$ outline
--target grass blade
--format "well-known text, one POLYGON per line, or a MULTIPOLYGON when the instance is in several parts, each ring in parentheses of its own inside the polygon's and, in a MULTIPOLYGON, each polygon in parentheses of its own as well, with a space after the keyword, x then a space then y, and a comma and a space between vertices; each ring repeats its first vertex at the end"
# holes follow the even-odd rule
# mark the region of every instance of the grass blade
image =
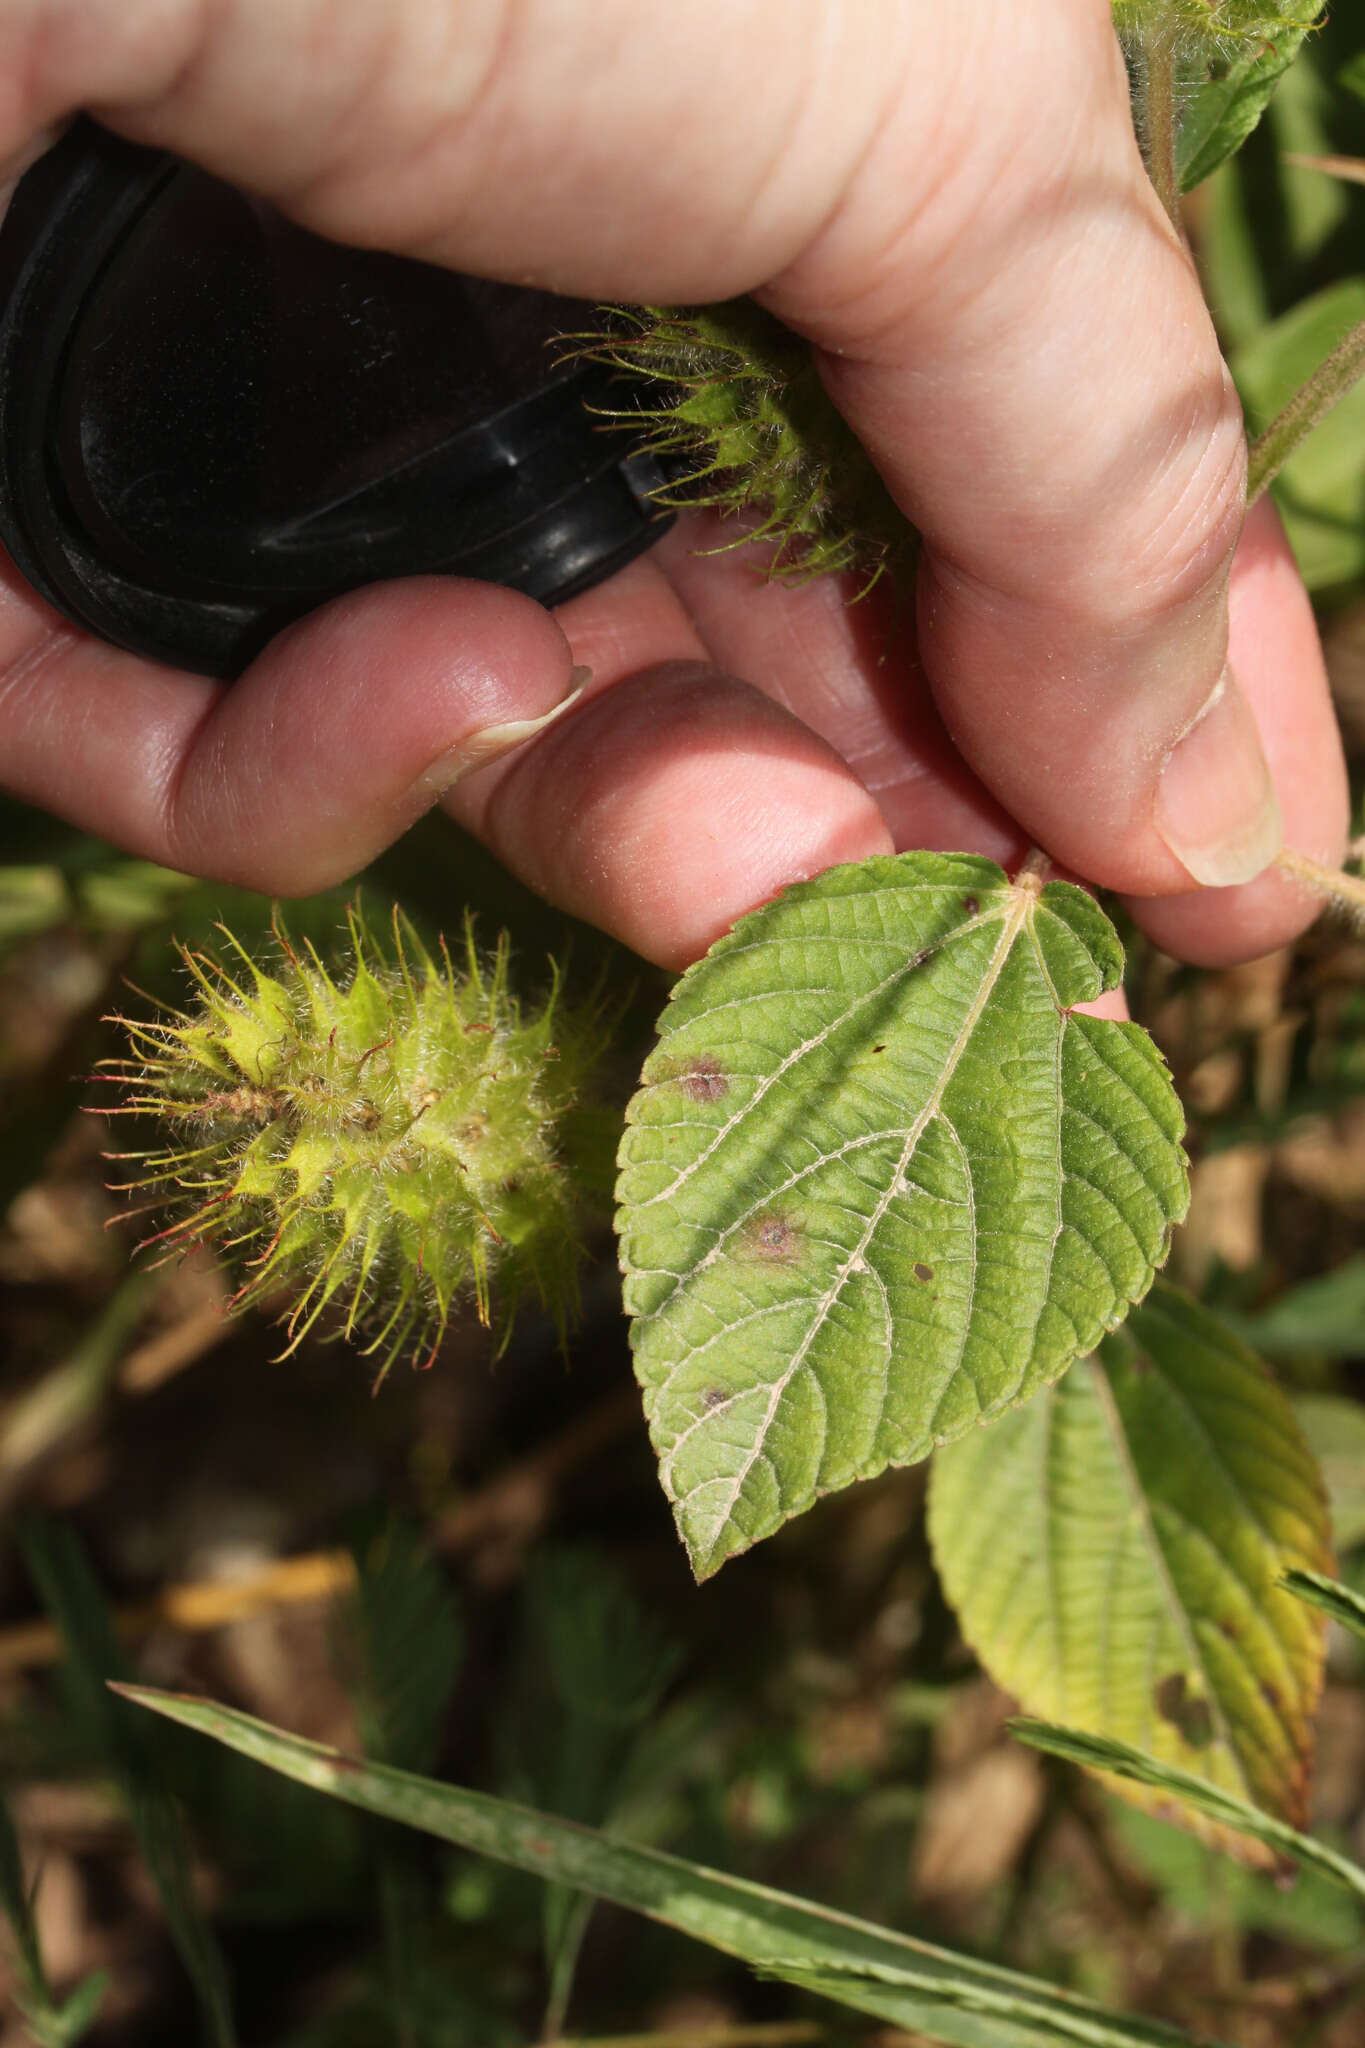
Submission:
POLYGON ((53 2012, 54 2003, 41 1958, 30 1893, 24 1878, 18 1841, 7 1801, 0 1797, 0 1908, 9 1924, 12 1942, 12 1965, 24 2002, 28 2007, 53 2012))
POLYGON ((1164 2025, 1121 2016, 1027 1976, 942 1949, 663 1853, 618 1842, 588 1829, 505 1801, 375 1765, 294 1736, 209 1701, 129 1686, 119 1688, 125 1697, 327 1794, 550 1881, 558 1881, 637 1911, 774 1976, 815 1990, 839 2003, 962 2048, 1051 2048, 1073 2041, 1091 2048, 1173 2048, 1187 2038, 1164 2025))
POLYGON ((11 1937, 7 1957, 12 1975, 11 1994, 37 2048, 71 2048, 92 2023, 107 1986, 107 1973, 102 1970, 86 1978, 63 2006, 58 2003, 44 1968, 33 1910, 32 1895, 24 1877, 19 1845, 8 1803, 0 1795, 0 1911, 8 1923, 11 1937))
POLYGON ((1157 1789, 1201 1811, 1224 1826, 1251 1836, 1292 1861, 1312 1867, 1365 1900, 1365 1869, 1288 1824, 1180 1768, 1154 1760, 1124 1743, 1021 1717, 1010 1722, 1011 1733, 1031 1747, 1081 1765, 1157 1789))
POLYGON ((1314 1572, 1296 1569, 1286 1573, 1282 1582, 1287 1589, 1301 1599, 1321 1609, 1347 1629, 1365 1639, 1365 1597, 1340 1582, 1314 1572))

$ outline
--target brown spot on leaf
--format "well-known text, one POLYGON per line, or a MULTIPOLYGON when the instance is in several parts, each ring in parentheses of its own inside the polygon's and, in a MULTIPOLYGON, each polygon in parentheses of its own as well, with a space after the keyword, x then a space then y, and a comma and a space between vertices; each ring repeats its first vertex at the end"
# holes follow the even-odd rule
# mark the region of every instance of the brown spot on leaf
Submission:
POLYGON ((916 1279, 924 1283, 929 1283, 935 1278, 933 1266, 923 1262, 917 1262, 912 1269, 916 1279))
POLYGON ((705 1411, 709 1412, 724 1404, 728 1396, 723 1388, 714 1387, 707 1390, 703 1398, 703 1407, 705 1411))
POLYGON ((804 1241, 802 1231, 789 1218, 774 1211, 760 1211, 744 1225, 740 1235, 743 1248, 750 1254, 766 1263, 784 1265, 795 1264, 802 1254, 804 1241))
POLYGON ((715 1060, 708 1058, 699 1058, 677 1076, 678 1086, 690 1100, 701 1103, 710 1103, 721 1099, 729 1092, 729 1078, 715 1060))
POLYGON ((973 895, 963 897, 963 908, 969 916, 974 917, 979 913, 980 908, 979 899, 973 895))
POLYGON ((1184 1741, 1192 1748, 1206 1748, 1213 1740, 1213 1721, 1208 1701, 1190 1692, 1185 1672, 1176 1672, 1161 1680, 1154 1689, 1154 1703, 1159 1714, 1177 1728, 1184 1741))

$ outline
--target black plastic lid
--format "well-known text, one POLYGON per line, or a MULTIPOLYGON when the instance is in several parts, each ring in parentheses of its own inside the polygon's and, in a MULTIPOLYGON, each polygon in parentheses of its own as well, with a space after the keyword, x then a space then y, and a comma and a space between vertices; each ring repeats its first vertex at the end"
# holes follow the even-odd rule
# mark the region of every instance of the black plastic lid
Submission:
POLYGON ((389 254, 348 249, 293 226, 266 205, 167 155, 132 146, 82 121, 22 179, 0 232, 0 537, 32 585, 74 622, 125 648, 218 677, 234 677, 277 630, 337 593, 378 579, 442 571, 493 580, 551 604, 593 585, 653 542, 668 522, 648 500, 662 473, 589 411, 601 374, 582 364, 556 368, 552 338, 590 324, 591 312, 574 301, 480 281, 389 254))

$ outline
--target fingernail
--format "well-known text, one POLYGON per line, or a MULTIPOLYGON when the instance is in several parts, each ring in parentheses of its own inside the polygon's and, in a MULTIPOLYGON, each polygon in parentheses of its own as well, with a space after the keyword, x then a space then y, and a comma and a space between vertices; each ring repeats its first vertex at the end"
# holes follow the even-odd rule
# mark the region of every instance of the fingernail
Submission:
POLYGON ((537 718, 511 721, 486 727, 470 734, 439 757, 419 779, 418 786, 437 798, 465 777, 525 743, 567 713, 580 699, 592 673, 590 668, 579 666, 571 670, 569 690, 563 699, 537 718))
POLYGON ((1251 710, 1231 670, 1226 668, 1213 694, 1167 757, 1159 780, 1154 817, 1156 830, 1197 884, 1225 888, 1254 879, 1274 859, 1282 844, 1282 825, 1278 802, 1251 710))

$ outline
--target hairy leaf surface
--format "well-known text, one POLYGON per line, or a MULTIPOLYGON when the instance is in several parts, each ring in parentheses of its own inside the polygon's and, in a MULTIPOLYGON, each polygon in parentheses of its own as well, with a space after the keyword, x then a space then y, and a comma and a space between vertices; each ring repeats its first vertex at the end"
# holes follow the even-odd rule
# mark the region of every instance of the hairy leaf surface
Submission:
POLYGON ((1209 55, 1201 62, 1196 60, 1187 83, 1191 95, 1182 108, 1178 147, 1178 168, 1182 190, 1192 190, 1239 149, 1258 124, 1280 78, 1294 61, 1308 33, 1322 15, 1324 0, 1274 0, 1263 10, 1249 9, 1231 37, 1220 36, 1221 25, 1210 9, 1209 55))
POLYGON ((1289 1567, 1322 1568, 1328 1554, 1326 1508, 1319 1476, 1288 1402, 1254 1354, 1210 1313, 1165 1284, 1097 1354, 1000 1426, 957 1443, 937 1460, 930 1484, 930 1531, 945 1590, 986 1669, 1033 1713, 1134 1745, 1296 1825, 1304 1818, 1312 1718, 1321 1681, 1324 1633, 1315 1616, 1278 1582, 1289 1567))
POLYGON ((1099 1340, 1146 1291, 1187 1200, 1181 1112, 1159 1054, 1141 1029, 1072 1012, 1119 980, 1123 954, 1111 925, 1090 897, 1068 884, 1013 883, 990 861, 917 852, 834 869, 744 919, 678 982, 631 1108, 622 1149, 618 1217, 636 1362, 664 1486, 697 1574, 704 1577, 828 1491, 926 1453, 1026 1398, 1099 1340))

